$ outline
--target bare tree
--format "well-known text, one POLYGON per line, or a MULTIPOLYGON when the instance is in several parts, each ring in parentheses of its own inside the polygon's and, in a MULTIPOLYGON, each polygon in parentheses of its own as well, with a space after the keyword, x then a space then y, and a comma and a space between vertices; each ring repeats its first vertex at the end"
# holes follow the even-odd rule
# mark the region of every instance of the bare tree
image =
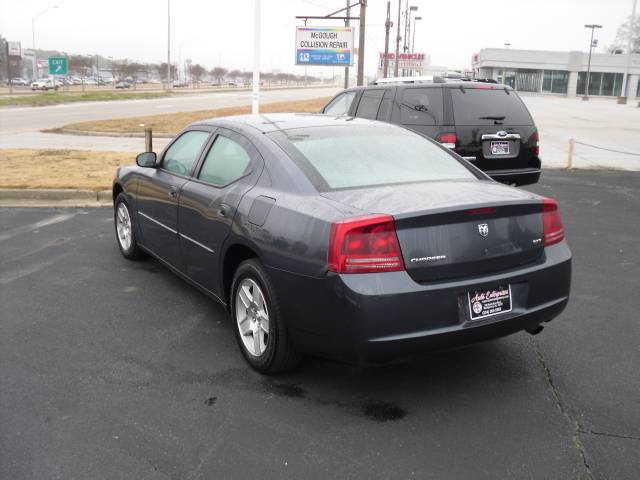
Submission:
POLYGON ((214 68, 209 72, 211 76, 212 76, 216 79, 218 84, 221 84, 224 77, 228 72, 229 71, 225 68, 218 66, 214 68))
POLYGON ((199 64, 196 64, 191 66, 190 71, 191 76, 195 83, 198 84, 201 80, 203 76, 207 73, 207 71, 204 67, 199 64))
POLYGON ((619 26, 616 35, 615 39, 613 44, 607 47, 607 51, 611 53, 626 53, 629 36, 631 32, 632 38, 632 44, 631 49, 634 54, 640 53, 640 16, 636 16, 633 27, 631 24, 631 16, 629 16, 626 22, 619 26))

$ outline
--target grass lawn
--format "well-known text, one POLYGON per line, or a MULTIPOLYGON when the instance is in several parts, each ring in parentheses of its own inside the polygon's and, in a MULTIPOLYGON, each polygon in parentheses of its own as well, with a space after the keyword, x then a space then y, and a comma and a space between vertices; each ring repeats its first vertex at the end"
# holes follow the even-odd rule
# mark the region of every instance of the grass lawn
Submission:
MULTIPOLYGON (((155 134, 176 134, 187 125, 196 121, 211 118, 225 116, 247 114, 251 112, 251 105, 229 107, 217 109, 145 116, 130 118, 83 122, 66 125, 57 131, 66 129, 93 132, 126 133, 143 132, 144 128, 140 127, 140 123, 152 128, 155 134)), ((328 101, 332 97, 323 97, 314 99, 271 103, 263 104, 260 109, 261 113, 294 112, 318 112, 328 101)))
POLYGON ((75 150, 33 149, 0 149, 0 169, 3 173, 0 177, 0 188, 75 188, 97 190, 110 189, 113 178, 117 167, 135 163, 135 154, 128 152, 102 152, 75 150))
POLYGON ((103 92, 93 91, 95 92, 75 93, 51 92, 45 92, 32 95, 27 95, 11 97, 0 97, 0 106, 45 106, 66 103, 92 101, 127 100, 134 99, 150 99, 169 96, 171 93, 162 91, 150 92, 135 92, 131 91, 121 92, 103 92))

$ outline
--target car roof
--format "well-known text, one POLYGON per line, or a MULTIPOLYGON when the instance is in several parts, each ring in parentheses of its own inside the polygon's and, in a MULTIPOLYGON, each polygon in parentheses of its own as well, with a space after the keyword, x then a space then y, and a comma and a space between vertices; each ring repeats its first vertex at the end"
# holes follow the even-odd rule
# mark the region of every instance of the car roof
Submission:
MULTIPOLYGON (((344 116, 335 116, 316 113, 269 113, 271 114, 251 115, 244 115, 214 118, 196 122, 190 126, 203 125, 225 127, 247 130, 252 130, 264 133, 268 133, 292 129, 333 126, 356 125, 381 125, 380 122, 359 118, 344 116)), ((385 123, 385 126, 390 125, 385 123)))

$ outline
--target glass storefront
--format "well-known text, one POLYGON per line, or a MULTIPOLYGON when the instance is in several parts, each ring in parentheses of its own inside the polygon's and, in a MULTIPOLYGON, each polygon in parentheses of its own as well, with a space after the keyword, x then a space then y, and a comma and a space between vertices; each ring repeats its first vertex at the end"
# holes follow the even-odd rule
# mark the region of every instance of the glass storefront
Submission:
MULTIPOLYGON (((623 73, 613 73, 591 72, 589 78, 589 95, 600 96, 620 96, 621 92, 623 77, 623 73)), ((579 72, 577 86, 577 95, 585 95, 585 88, 587 73, 585 72, 579 72)))
POLYGON ((565 71, 545 70, 543 73, 542 92, 550 93, 554 93, 567 94, 569 72, 565 71))

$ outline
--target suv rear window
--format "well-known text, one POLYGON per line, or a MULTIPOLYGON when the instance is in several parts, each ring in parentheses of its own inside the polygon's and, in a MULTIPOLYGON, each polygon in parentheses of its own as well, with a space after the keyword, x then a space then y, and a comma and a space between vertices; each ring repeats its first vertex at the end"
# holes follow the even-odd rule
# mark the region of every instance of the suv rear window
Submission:
POLYGON ((367 186, 454 179, 477 179, 477 177, 450 153, 422 136, 406 129, 388 126, 342 126, 338 127, 306 128, 294 129, 285 132, 289 145, 282 145, 320 191, 342 188, 354 188, 367 186))
POLYGON ((503 88, 498 89, 480 88, 466 88, 462 87, 453 89, 451 91, 455 121, 456 125, 495 125, 497 121, 509 125, 533 125, 533 121, 522 101, 514 91, 509 91, 503 88))
POLYGON ((401 123, 404 125, 438 125, 442 123, 443 109, 443 97, 441 88, 409 88, 404 91, 402 95, 401 108, 401 123))

